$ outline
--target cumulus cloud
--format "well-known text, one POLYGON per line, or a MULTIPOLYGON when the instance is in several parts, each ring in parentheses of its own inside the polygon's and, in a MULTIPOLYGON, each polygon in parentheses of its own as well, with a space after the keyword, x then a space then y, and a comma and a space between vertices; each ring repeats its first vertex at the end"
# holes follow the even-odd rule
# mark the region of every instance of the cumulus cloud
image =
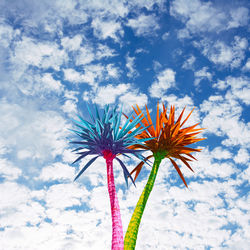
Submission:
POLYGON ((127 25, 128 26, 132 28, 137 36, 149 36, 147 35, 153 36, 151 35, 155 36, 157 31, 160 27, 157 22, 157 20, 155 16, 151 15, 145 16, 147 15, 141 15, 133 19, 129 19, 127 25))
POLYGON ((14 84, 18 86, 16 86, 19 91, 23 94, 27 96, 42 96, 50 94, 54 94, 58 96, 63 93, 64 89, 64 85, 59 80, 55 80, 52 74, 51 73, 37 74, 31 70, 30 70, 20 76, 19 81, 14 84))
POLYGON ((166 93, 168 89, 175 86, 175 74, 176 74, 172 69, 168 68, 164 70, 157 75, 157 80, 153 82, 149 89, 149 94, 150 92, 151 97, 161 97, 166 93))
POLYGON ((51 165, 43 168, 40 174, 39 179, 44 180, 42 181, 57 180, 68 180, 72 181, 74 176, 75 172, 73 168, 65 164, 58 162, 56 162, 51 165))
POLYGON ((69 68, 65 69, 64 70, 64 79, 71 82, 75 83, 79 83, 79 82, 83 81, 83 75, 79 72, 73 69, 69 68))
POLYGON ((11 181, 16 180, 22 173, 21 169, 18 168, 13 165, 12 162, 8 161, 7 159, 1 158, 0 159, 0 166, 1 164, 0 172, 0 176, 6 180, 11 181))
POLYGON ((50 42, 38 42, 28 37, 23 37, 23 39, 17 42, 11 58, 13 64, 17 64, 22 67, 31 65, 44 68, 48 68, 50 67, 56 70, 59 70, 61 65, 68 60, 68 55, 55 44, 50 42), (29 53, 26 52, 29 51, 29 53))
POLYGON ((227 146, 232 145, 236 146, 237 145, 248 145, 250 141, 249 142, 249 137, 244 136, 249 133, 250 128, 250 124, 242 121, 241 116, 242 108, 237 101, 231 98, 227 99, 221 96, 210 96, 208 100, 203 101, 203 102, 200 106, 202 112, 206 114, 204 118, 202 123, 202 127, 205 127, 208 132, 216 134, 218 136, 226 136, 226 139, 222 140, 222 144, 227 146))
POLYGON ((192 55, 183 63, 182 68, 187 69, 194 69, 194 64, 196 60, 196 58, 192 55))
POLYGON ((106 45, 102 44, 99 44, 96 52, 96 58, 99 60, 103 58, 107 58, 112 57, 117 55, 114 49, 112 49, 106 45))
POLYGON ((102 39, 106 39, 110 37, 110 38, 114 39, 114 41, 118 42, 120 35, 122 38, 123 34, 123 31, 120 22, 116 22, 116 20, 112 20, 112 19, 105 21, 107 20, 101 20, 100 18, 96 17, 92 22, 92 28, 93 26, 95 36, 102 39))
POLYGON ((82 39, 81 35, 77 35, 71 38, 69 37, 64 37, 61 39, 61 43, 65 49, 69 50, 70 51, 78 50, 79 49, 81 45, 82 39))
POLYGON ((204 67, 200 70, 195 72, 194 74, 195 78, 194 85, 197 86, 198 86, 201 81, 205 79, 208 79, 210 82, 212 79, 212 75, 209 71, 208 73, 208 67, 204 67))
POLYGON ((1 24, 0 27, 0 32, 1 46, 5 48, 7 48, 9 46, 14 34, 14 31, 12 27, 8 25, 5 25, 1 24))
POLYGON ((126 93, 119 98, 119 102, 123 104, 124 110, 124 111, 128 111, 131 110, 131 106, 136 104, 140 107, 142 107, 146 105, 148 101, 148 98, 146 94, 141 93, 137 90, 131 90, 126 93))
POLYGON ((12 153, 17 155, 21 159, 29 158, 30 159, 39 159, 43 161, 62 153, 62 151, 65 146, 65 137, 68 132, 66 129, 68 126, 64 118, 54 111, 39 111, 34 109, 34 107, 27 108, 16 104, 10 104, 5 101, 1 101, 1 115, 3 123, 0 127, 1 135, 3 142, 12 148, 12 153))
POLYGON ((234 158, 234 161, 237 163, 241 163, 245 164, 243 163, 247 164, 249 161, 249 154, 247 150, 248 149, 242 148, 240 148, 237 154, 234 158))
POLYGON ((130 78, 138 76, 138 72, 136 70, 135 63, 135 59, 137 58, 133 57, 130 57, 128 54, 126 57, 126 66, 128 70, 127 76, 130 78))
POLYGON ((113 64, 108 64, 106 68, 108 76, 114 78, 118 78, 120 75, 120 69, 113 64))
POLYGON ((211 153, 213 158, 216 159, 230 159, 232 156, 231 152, 226 149, 224 149, 221 147, 217 147, 213 149, 211 153))
POLYGON ((162 38, 163 40, 167 40, 169 36, 169 32, 165 32, 162 36, 162 38))
POLYGON ((231 10, 230 9, 231 20, 229 22, 229 28, 238 28, 236 27, 247 25, 249 18, 249 10, 247 8, 243 7, 237 7, 239 8, 235 8, 231 10))
POLYGON ((118 69, 111 64, 106 66, 106 69, 104 65, 100 64, 90 64, 85 66, 83 71, 79 72, 74 69, 70 68, 64 69, 64 76, 65 80, 75 83, 85 83, 96 89, 99 83, 105 79, 114 78, 116 77, 116 73, 118 76, 118 69))
POLYGON ((250 60, 249 57, 246 63, 243 68, 243 71, 250 71, 250 60))
POLYGON ((222 41, 216 41, 214 42, 207 39, 202 40, 199 44, 199 42, 194 42, 195 46, 201 49, 203 55, 207 57, 210 61, 217 65, 224 67, 238 68, 241 64, 245 56, 246 49, 248 45, 246 38, 242 38, 238 36, 235 36, 233 41, 232 41, 230 46, 226 44, 222 41))
POLYGON ((223 5, 216 5, 211 2, 203 2, 199 0, 195 0, 189 3, 184 0, 176 0, 171 3, 170 12, 174 17, 185 23, 186 29, 179 31, 183 34, 179 34, 179 38, 189 38, 190 34, 197 34, 203 32, 218 32, 232 28, 246 25, 248 20, 248 12, 247 8, 243 7, 236 7, 232 5, 228 5, 225 9, 223 5))
POLYGON ((249 77, 245 76, 237 77, 228 76, 225 80, 219 80, 217 83, 213 84, 213 87, 221 90, 224 90, 230 87, 231 88, 227 91, 226 96, 227 99, 234 99, 239 100, 248 105, 250 104, 249 97, 250 92, 249 83, 250 80, 249 77))
POLYGON ((130 85, 128 84, 120 84, 116 86, 109 84, 108 85, 100 87, 99 87, 97 92, 92 100, 93 102, 103 106, 106 104, 110 104, 115 102, 117 97, 127 92, 130 87, 130 85))
POLYGON ((93 49, 93 48, 88 45, 81 47, 77 52, 75 59, 76 61, 76 65, 83 65, 88 64, 95 60, 95 55, 93 49))

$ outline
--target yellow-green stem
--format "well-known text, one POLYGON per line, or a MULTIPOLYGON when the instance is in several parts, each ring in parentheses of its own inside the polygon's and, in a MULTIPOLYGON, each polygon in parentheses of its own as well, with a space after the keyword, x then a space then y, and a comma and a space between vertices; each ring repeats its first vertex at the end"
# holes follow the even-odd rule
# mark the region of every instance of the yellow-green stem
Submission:
POLYGON ((165 158, 166 152, 155 152, 154 155, 155 160, 149 177, 146 185, 138 201, 130 221, 128 227, 125 237, 124 242, 124 250, 134 250, 135 248, 137 236, 141 219, 148 199, 151 192, 153 188, 155 180, 159 167, 160 164, 163 158, 165 158))

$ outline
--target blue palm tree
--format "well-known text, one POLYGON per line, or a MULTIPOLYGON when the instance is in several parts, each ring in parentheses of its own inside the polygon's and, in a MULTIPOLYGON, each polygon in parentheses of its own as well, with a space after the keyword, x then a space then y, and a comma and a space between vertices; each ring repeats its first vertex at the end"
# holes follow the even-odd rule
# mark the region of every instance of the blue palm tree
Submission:
POLYGON ((113 159, 116 159, 119 163, 123 170, 125 180, 128 186, 128 177, 134 183, 133 179, 125 165, 118 157, 118 155, 123 155, 130 158, 129 153, 144 161, 144 157, 140 153, 145 150, 135 150, 129 147, 143 143, 145 141, 150 140, 153 138, 136 139, 135 136, 138 135, 149 127, 137 126, 144 117, 138 117, 130 121, 133 116, 132 115, 126 120, 125 124, 121 127, 122 108, 118 113, 117 110, 117 105, 114 109, 110 109, 108 104, 106 105, 101 115, 95 105, 95 116, 93 115, 88 106, 87 108, 92 121, 91 123, 79 116, 79 121, 73 120, 78 129, 72 131, 77 134, 81 139, 77 141, 71 141, 71 143, 79 145, 74 151, 80 156, 73 162, 77 162, 89 155, 93 155, 93 157, 80 171, 75 178, 76 181, 84 172, 98 157, 102 157, 106 160, 107 170, 108 190, 110 199, 112 220, 112 250, 119 250, 123 249, 123 235, 122 224, 118 200, 115 188, 113 170, 113 159))

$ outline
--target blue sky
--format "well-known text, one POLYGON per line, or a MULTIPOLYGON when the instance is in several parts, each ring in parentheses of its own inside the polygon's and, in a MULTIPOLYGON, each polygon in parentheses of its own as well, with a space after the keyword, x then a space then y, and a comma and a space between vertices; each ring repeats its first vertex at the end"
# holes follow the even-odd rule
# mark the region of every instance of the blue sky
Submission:
MULTIPOLYGON (((96 104, 101 108, 106 104, 123 106, 124 111, 129 114, 134 103, 142 107, 146 104, 154 113, 157 101, 176 106, 178 114, 185 105, 188 111, 196 107, 189 123, 201 122, 201 126, 206 128, 204 134, 208 139, 197 145, 204 150, 196 156, 198 161, 192 163, 194 174, 179 163, 190 189, 185 188, 178 175, 167 159, 162 164, 142 220, 137 243, 137 249, 245 249, 250 245, 249 206, 249 154, 250 134, 249 111, 250 97, 249 80, 250 76, 249 41, 249 1, 227 1, 143 0, 129 1, 109 0, 78 1, 74 0, 60 1, 0 0, 0 120, 0 235, 1 249, 50 250, 109 249, 111 242, 111 228, 110 207, 107 190, 105 162, 101 159, 96 161, 78 181, 72 182, 79 169, 88 159, 72 167, 75 157, 68 143, 72 136, 68 129, 72 127, 71 118, 81 113, 87 120, 86 103, 96 104)), ((114 170, 124 229, 125 232, 133 210, 146 181, 151 167, 146 166, 138 179, 136 188, 131 185, 126 189, 121 169, 115 163, 114 170)), ((131 171, 136 160, 125 163, 131 171)))

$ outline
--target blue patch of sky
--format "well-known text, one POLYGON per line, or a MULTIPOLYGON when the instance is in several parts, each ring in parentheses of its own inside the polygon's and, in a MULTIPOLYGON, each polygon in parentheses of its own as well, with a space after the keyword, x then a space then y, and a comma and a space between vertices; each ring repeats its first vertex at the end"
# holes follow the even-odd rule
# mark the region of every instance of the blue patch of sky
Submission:
POLYGON ((84 201, 83 202, 82 200, 81 205, 75 205, 68 207, 65 208, 65 211, 69 211, 73 210, 77 212, 83 211, 84 212, 88 212, 92 209, 88 206, 88 203, 84 201))

